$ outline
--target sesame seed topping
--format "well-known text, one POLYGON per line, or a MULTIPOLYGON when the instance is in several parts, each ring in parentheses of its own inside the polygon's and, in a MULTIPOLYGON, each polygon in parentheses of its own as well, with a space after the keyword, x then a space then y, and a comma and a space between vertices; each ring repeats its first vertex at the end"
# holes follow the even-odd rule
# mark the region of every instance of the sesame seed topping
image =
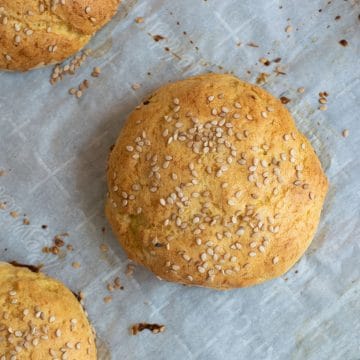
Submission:
POLYGON ((276 256, 272 259, 272 261, 274 265, 278 263, 279 262, 279 258, 280 257, 276 256))

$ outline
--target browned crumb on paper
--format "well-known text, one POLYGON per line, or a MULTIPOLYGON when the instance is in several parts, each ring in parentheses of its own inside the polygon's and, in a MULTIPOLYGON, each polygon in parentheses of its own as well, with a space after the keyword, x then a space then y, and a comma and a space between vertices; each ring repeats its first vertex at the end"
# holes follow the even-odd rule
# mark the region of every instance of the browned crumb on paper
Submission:
POLYGON ((287 96, 283 96, 279 98, 281 99, 280 100, 282 104, 287 104, 292 100, 286 97, 287 96))
POLYGON ((133 325, 132 326, 130 330, 132 335, 136 335, 144 330, 148 330, 155 334, 164 332, 165 330, 165 325, 154 324, 144 323, 138 323, 133 325))
POLYGON ((161 35, 157 34, 156 35, 152 35, 153 40, 156 42, 162 41, 163 40, 167 38, 161 35))
POLYGON ((5 170, 1 169, 0 170, 0 177, 6 175, 6 174, 5 170))
POLYGON ((12 211, 8 214, 11 214, 9 215, 15 219, 19 217, 19 213, 16 211, 12 211))
POLYGON ((259 74, 256 80, 256 84, 260 84, 265 83, 267 82, 267 78, 271 75, 267 73, 263 73, 263 72, 259 74))
POLYGON ((348 46, 348 41, 344 39, 343 39, 339 41, 339 44, 343 46, 344 47, 348 46))
POLYGON ((135 22, 139 24, 144 22, 144 18, 142 17, 136 17, 135 20, 135 22))

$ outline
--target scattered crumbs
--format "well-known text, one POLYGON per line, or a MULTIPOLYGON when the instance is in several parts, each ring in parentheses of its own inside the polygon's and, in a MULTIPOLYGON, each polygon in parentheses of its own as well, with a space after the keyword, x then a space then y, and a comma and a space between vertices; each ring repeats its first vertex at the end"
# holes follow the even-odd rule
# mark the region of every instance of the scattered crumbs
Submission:
POLYGON ((266 66, 269 66, 271 63, 272 62, 265 58, 261 58, 259 59, 260 63, 261 63, 266 66))
POLYGON ((19 215, 18 212, 14 211, 11 211, 10 214, 10 216, 16 219, 16 217, 17 219, 19 215))
POLYGON ((81 98, 84 92, 89 88, 90 84, 89 80, 86 79, 82 81, 83 82, 79 84, 78 88, 70 88, 68 91, 70 95, 73 95, 77 97, 77 98, 81 98))
POLYGON ((123 290, 124 288, 121 284, 121 282, 120 277, 116 277, 114 280, 114 288, 123 290))
POLYGON ((135 20, 135 22, 139 24, 144 22, 144 18, 142 17, 136 17, 135 20))
POLYGON ((299 87, 297 90, 298 93, 303 94, 305 92, 305 88, 303 87, 299 87))
POLYGON ((258 48, 260 46, 255 43, 251 42, 246 44, 246 45, 250 47, 258 48))
POLYGON ((265 83, 267 82, 267 78, 271 75, 267 73, 263 73, 263 72, 259 74, 256 80, 256 83, 259 84, 265 83))
POLYGON ((132 276, 134 272, 135 268, 135 265, 133 264, 127 264, 126 270, 125 272, 126 276, 132 276))
POLYGON ((347 138, 349 135, 349 130, 348 129, 344 129, 342 132, 342 136, 345 138, 347 138))
POLYGON ((281 75, 286 75, 286 74, 280 66, 277 66, 274 71, 276 75, 276 76, 281 75))
POLYGON ((30 221, 26 216, 23 220, 23 224, 26 225, 30 225, 30 221))
POLYGON ((78 262, 73 262, 72 265, 73 268, 77 269, 81 267, 81 264, 78 262))
POLYGON ((133 83, 135 84, 131 84, 133 85, 131 86, 134 91, 135 89, 135 91, 141 88, 141 84, 137 83, 133 83))
POLYGON ((112 301, 112 296, 105 296, 103 299, 104 303, 108 304, 109 303, 112 301))
POLYGON ((287 96, 283 96, 279 98, 281 99, 280 100, 282 104, 287 104, 292 100, 286 97, 287 96))
POLYGON ((167 39, 163 36, 158 34, 156 35, 154 35, 152 36, 154 41, 157 42, 161 41, 162 40, 167 39))
POLYGON ((291 25, 288 25, 287 27, 286 25, 285 32, 288 33, 292 32, 293 29, 291 25))
POLYGON ((99 247, 101 251, 101 252, 105 253, 108 252, 109 248, 107 244, 101 244, 99 247))
POLYGON ((339 41, 339 44, 343 46, 343 47, 347 47, 348 45, 348 41, 344 39, 343 39, 339 41))
POLYGON ((91 75, 93 77, 99 77, 100 73, 101 75, 101 71, 100 67, 94 67, 92 72, 91 75))
POLYGON ((164 332, 165 330, 165 325, 154 324, 144 323, 137 323, 132 326, 130 330, 132 335, 136 335, 144 330, 148 330, 155 334, 164 332))

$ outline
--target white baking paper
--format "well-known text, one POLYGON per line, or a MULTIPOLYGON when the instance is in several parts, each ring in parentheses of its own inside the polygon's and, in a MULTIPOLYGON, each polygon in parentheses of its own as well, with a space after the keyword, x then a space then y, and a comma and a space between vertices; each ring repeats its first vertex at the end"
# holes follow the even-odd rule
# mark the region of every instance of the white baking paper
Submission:
POLYGON ((86 307, 98 334, 99 359, 128 360, 189 360, 327 359, 360 360, 360 181, 359 139, 360 63, 360 3, 355 0, 309 1, 151 0, 145 1, 124 1, 112 22, 96 35, 89 45, 95 52, 76 73, 53 86, 49 84, 50 68, 24 73, 0 72, 0 166, 7 174, 0 177, 0 202, 6 202, 6 209, 0 209, 0 260, 15 260, 25 263, 43 263, 45 272, 60 279, 75 291, 82 290, 86 295, 86 307), (253 84, 261 71, 270 74, 264 87, 276 96, 286 96, 292 100, 288 105, 299 127, 310 139, 320 158, 331 184, 317 234, 305 256, 282 278, 252 288, 221 292, 161 282, 145 269, 137 267, 133 276, 128 277, 124 274, 128 261, 111 232, 103 213, 106 190, 105 175, 107 155, 128 114, 150 92, 165 83, 208 71, 231 72, 253 84), (41 248, 50 245, 55 234, 67 231, 71 235, 65 239, 75 250, 61 257, 43 254, 41 248), (145 331, 137 336, 130 336, 128 329, 134 322, 164 323, 166 332, 155 335, 145 331), (80 100, 68 95, 68 90, 86 78, 92 83, 89 89, 80 100), (329 92, 327 112, 318 110, 318 92, 329 92), (105 286, 119 275, 125 288, 109 293, 105 286), (258 61, 263 57, 271 60, 281 57, 280 63, 265 66, 258 61), (95 79, 89 75, 95 65, 101 68, 101 76, 95 79), (105 254, 98 248, 103 242, 111 248, 105 254), (29 216, 30 225, 21 224, 24 212, 29 216), (114 301, 105 305, 103 297, 111 294, 114 301), (10 216, 9 211, 16 211, 21 215, 16 219, 10 216), (349 128, 349 135, 345 140, 340 133, 349 128), (135 23, 135 17, 144 17, 144 23, 135 23), (70 265, 75 261, 82 265, 78 270, 70 265), (276 66, 287 75, 273 73, 276 66), (347 48, 338 43, 343 39, 348 40, 347 48), (155 42, 153 35, 160 35, 165 38, 155 42), (131 89, 134 83, 142 84, 140 89, 131 89), (299 87, 306 88, 303 94, 296 92, 299 87), (48 225, 47 231, 41 228, 42 223, 48 225))

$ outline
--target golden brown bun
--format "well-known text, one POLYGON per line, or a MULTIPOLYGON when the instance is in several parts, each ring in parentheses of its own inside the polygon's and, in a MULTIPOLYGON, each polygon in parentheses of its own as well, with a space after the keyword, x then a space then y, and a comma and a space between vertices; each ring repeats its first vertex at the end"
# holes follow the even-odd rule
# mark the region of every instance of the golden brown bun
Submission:
POLYGON ((0 360, 41 360, 45 359, 96 360, 96 350, 93 332, 81 305, 73 294, 61 283, 40 273, 35 273, 25 268, 16 267, 6 263, 0 263, 0 360))
POLYGON ((318 224, 328 184, 320 163, 308 140, 296 129, 293 119, 280 101, 259 87, 244 82, 231 75, 206 74, 166 85, 157 91, 130 115, 110 155, 107 172, 109 191, 106 212, 114 232, 130 258, 147 267, 162 279, 187 284, 223 289, 253 285, 283 274, 297 261, 310 244, 318 224))
POLYGON ((92 35, 109 21, 116 11, 120 0, 86 0, 82 1, 68 0, 45 0, 41 1, 27 0, 2 0, 0 4, 0 69, 15 70, 23 71, 62 61, 83 47, 90 39, 92 35))

